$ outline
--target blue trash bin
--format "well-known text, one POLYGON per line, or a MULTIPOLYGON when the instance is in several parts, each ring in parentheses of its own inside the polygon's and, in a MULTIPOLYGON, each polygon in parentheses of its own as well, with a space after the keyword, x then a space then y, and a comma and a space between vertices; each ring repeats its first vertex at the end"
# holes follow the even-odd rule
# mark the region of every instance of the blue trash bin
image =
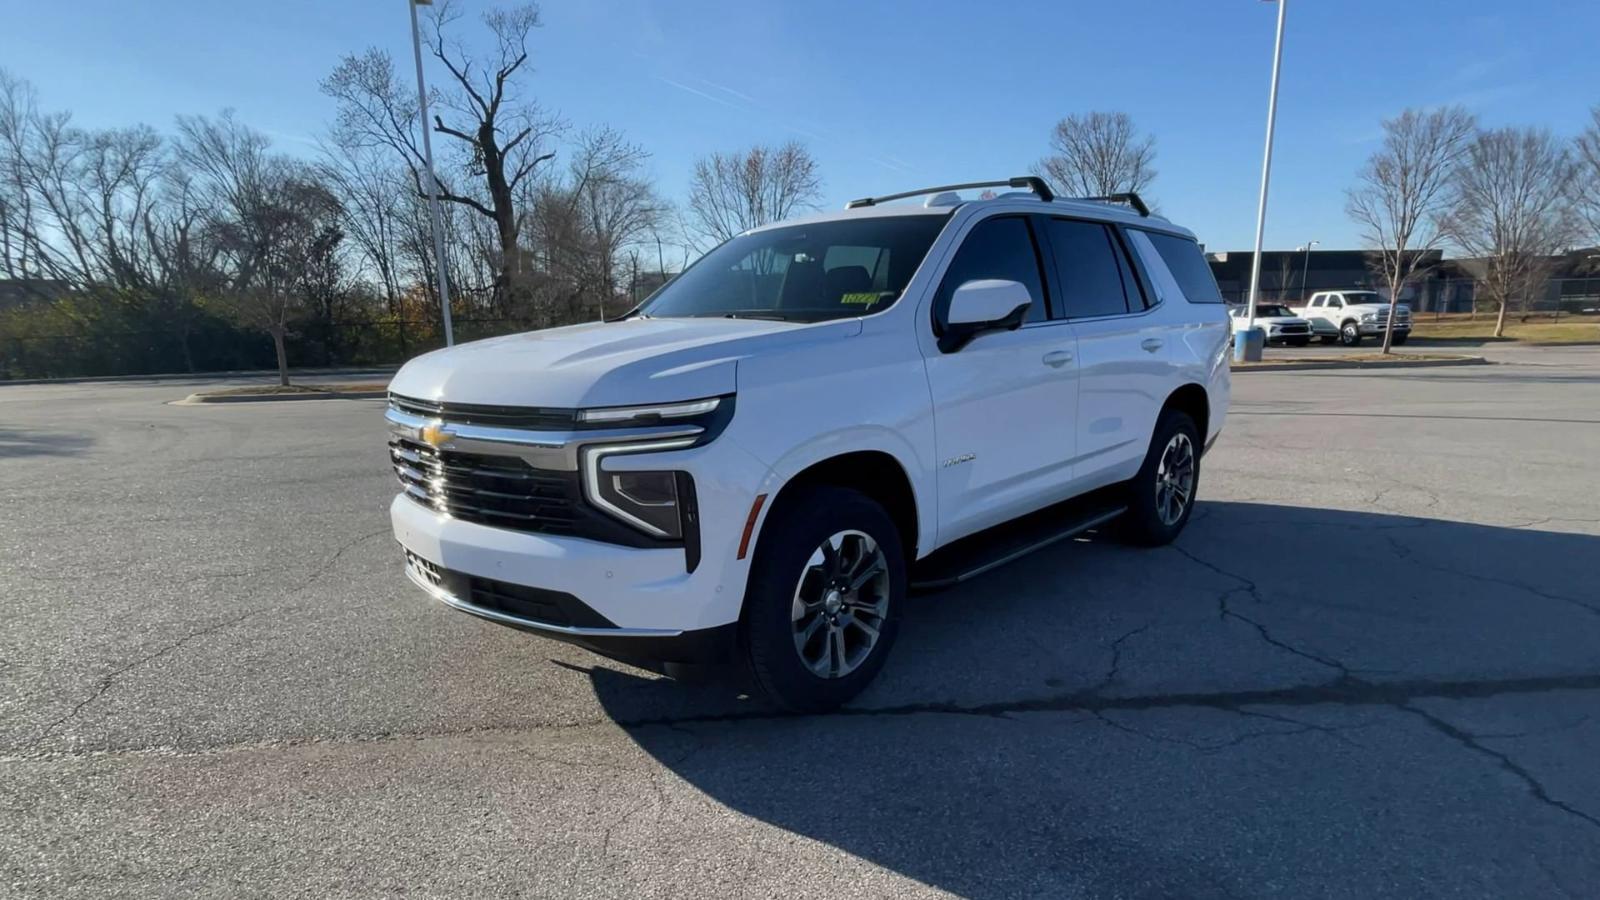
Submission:
POLYGON ((1238 329, 1234 337, 1234 360, 1240 362, 1252 362, 1261 360, 1265 343, 1265 329, 1258 327, 1238 329))

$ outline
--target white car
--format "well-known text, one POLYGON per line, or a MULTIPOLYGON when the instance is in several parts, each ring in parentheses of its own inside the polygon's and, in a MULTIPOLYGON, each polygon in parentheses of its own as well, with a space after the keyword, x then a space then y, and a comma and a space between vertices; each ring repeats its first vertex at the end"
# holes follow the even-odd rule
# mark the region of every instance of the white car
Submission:
MULTIPOLYGON (((1280 343, 1302 347, 1309 345, 1312 335, 1312 325, 1307 319, 1297 316, 1286 305, 1257 302, 1255 324, 1264 330, 1266 343, 1280 343)), ((1229 313, 1233 330, 1244 328, 1249 320, 1249 312, 1247 304, 1231 307, 1229 313)))
MULTIPOLYGON (((1381 337, 1385 332, 1389 315, 1390 303, 1374 291, 1347 290, 1315 293, 1304 307, 1293 309, 1294 313, 1310 321, 1315 332, 1325 344, 1337 340, 1347 346, 1358 346, 1365 337, 1381 337)), ((1411 310, 1407 304, 1397 304, 1392 344, 1399 345, 1406 343, 1411 329, 1411 310)))
POLYGON ((402 489, 389 508, 411 579, 439 601, 476 616, 673 673, 701 664, 735 663, 776 703, 794 710, 824 710, 854 697, 883 666, 912 589, 946 586, 1072 534, 1107 524, 1137 544, 1170 542, 1190 518, 1204 452, 1221 430, 1230 399, 1226 309, 1194 236, 1123 196, 1138 212, 1108 202, 1056 199, 1041 178, 992 183, 1028 189, 970 202, 957 193, 988 184, 952 186, 851 202, 844 211, 753 229, 715 248, 625 318, 484 340, 426 354, 406 363, 390 384, 391 457, 402 489), (889 203, 928 193, 926 204, 889 203))

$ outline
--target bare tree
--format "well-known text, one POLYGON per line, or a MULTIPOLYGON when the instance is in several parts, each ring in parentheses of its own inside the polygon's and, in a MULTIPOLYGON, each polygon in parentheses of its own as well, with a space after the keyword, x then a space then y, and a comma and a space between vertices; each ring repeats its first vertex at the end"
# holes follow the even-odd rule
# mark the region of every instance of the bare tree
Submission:
POLYGON ((623 250, 637 245, 656 231, 667 207, 640 172, 647 155, 638 145, 627 142, 620 133, 608 128, 589 131, 580 142, 570 169, 570 194, 583 223, 591 252, 594 287, 599 312, 604 316, 605 304, 617 298, 623 250))
POLYGON ((286 339, 292 320, 302 311, 328 301, 329 292, 337 290, 337 252, 343 236, 337 225, 342 215, 338 201, 318 180, 309 166, 271 152, 269 139, 225 113, 218 117, 179 116, 177 156, 193 174, 193 190, 206 209, 207 226, 218 246, 218 262, 225 286, 218 300, 242 324, 266 332, 273 339, 281 385, 289 385, 286 339))
POLYGON ((1153 137, 1139 134, 1130 116, 1121 112, 1092 112, 1085 114, 1074 114, 1062 119, 1054 126, 1050 138, 1052 153, 1040 160, 1036 167, 1059 191, 1083 196, 1103 196, 1117 193, 1145 191, 1158 175, 1154 168, 1155 142, 1153 137))
POLYGON ((391 315, 398 314, 401 287, 400 262, 400 233, 405 188, 391 161, 374 148, 354 148, 348 151, 324 146, 323 158, 318 167, 319 176, 341 199, 345 230, 359 252, 363 270, 376 278, 387 308, 391 315))
MULTIPOLYGON (((478 58, 449 36, 460 15, 447 0, 433 7, 424 30, 429 53, 449 72, 448 86, 433 100, 442 111, 428 127, 455 140, 455 152, 441 152, 440 199, 471 210, 494 224, 498 239, 499 258, 495 297, 503 306, 515 275, 521 271, 516 200, 521 186, 555 155, 549 144, 563 124, 524 95, 520 83, 529 59, 528 37, 541 22, 537 4, 487 11, 482 20, 493 39, 492 50, 478 58), (449 163, 467 178, 472 187, 458 190, 443 173, 449 163)), ((395 153, 406 165, 418 193, 425 193, 424 162, 416 120, 415 97, 405 89, 388 52, 373 48, 360 55, 348 55, 322 83, 322 90, 340 103, 335 135, 343 146, 381 146, 395 153)))
POLYGON ((152 257, 144 222, 159 201, 159 189, 168 167, 167 147, 161 137, 148 127, 92 131, 74 127, 68 113, 45 113, 38 109, 32 87, 0 70, 0 262, 9 277, 60 280, 83 292, 91 287, 125 291, 142 290, 150 284, 152 257))
POLYGON ((706 241, 720 243, 751 228, 788 218, 802 208, 814 208, 821 194, 821 181, 816 162, 802 143, 792 141, 777 147, 758 145, 741 152, 711 154, 698 159, 692 174, 688 202, 688 228, 706 241))
POLYGON ((1445 226, 1450 239, 1470 255, 1484 258, 1483 290, 1499 307, 1494 335, 1502 338, 1509 303, 1520 300, 1523 304, 1548 276, 1553 256, 1565 249, 1576 231, 1568 194, 1574 170, 1567 149, 1546 130, 1503 128, 1480 132, 1469 145, 1452 181, 1453 203, 1445 226))
POLYGON ((1575 160, 1576 168, 1573 194, 1575 207, 1583 219, 1587 241, 1600 245, 1600 105, 1591 109, 1591 121, 1575 142, 1575 160))
POLYGON ((1425 112, 1409 109, 1383 122, 1384 142, 1361 169, 1356 186, 1347 192, 1346 213, 1363 228, 1363 240, 1376 250, 1368 256, 1376 277, 1388 288, 1390 308, 1382 352, 1390 353, 1397 304, 1404 289, 1418 274, 1430 251, 1436 250, 1443 238, 1440 222, 1449 205, 1451 177, 1477 125, 1473 116, 1462 107, 1448 107, 1425 112))

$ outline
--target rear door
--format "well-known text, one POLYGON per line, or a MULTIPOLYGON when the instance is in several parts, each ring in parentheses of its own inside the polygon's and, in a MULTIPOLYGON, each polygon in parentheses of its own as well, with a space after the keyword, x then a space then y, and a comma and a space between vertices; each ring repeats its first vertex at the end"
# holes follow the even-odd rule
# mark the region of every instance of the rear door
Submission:
POLYGON ((1061 312, 1078 337, 1079 385, 1075 490, 1086 490, 1131 477, 1142 461, 1160 408, 1170 390, 1169 316, 1152 289, 1142 281, 1128 254, 1128 235, 1108 223, 1050 216, 1047 228, 1061 312))
POLYGON ((954 289, 973 279, 1015 280, 1027 287, 1035 302, 1024 324, 1016 330, 986 333, 951 353, 935 351, 925 359, 936 431, 939 537, 941 544, 1062 499, 1072 476, 1077 394, 1076 344, 1071 326, 1051 318, 1034 230, 1027 216, 1007 215, 979 220, 965 235, 945 271, 933 301, 931 329, 940 331, 954 289))

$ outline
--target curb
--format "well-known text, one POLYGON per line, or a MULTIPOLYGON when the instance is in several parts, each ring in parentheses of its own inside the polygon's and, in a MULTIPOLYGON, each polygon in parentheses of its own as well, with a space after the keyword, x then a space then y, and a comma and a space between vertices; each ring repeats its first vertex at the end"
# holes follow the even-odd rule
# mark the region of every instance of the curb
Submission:
POLYGON ((363 391, 359 392, 322 392, 287 394, 277 394, 211 395, 200 393, 191 394, 183 400, 173 401, 171 405, 200 405, 234 403, 284 402, 316 400, 345 400, 384 399, 387 395, 387 391, 363 391))
MULTIPOLYGON (((128 375, 75 376, 52 378, 0 379, 0 386, 134 382, 195 381, 211 381, 236 378, 265 377, 278 378, 278 370, 228 370, 187 374, 171 373, 128 375)), ((399 365, 344 368, 311 368, 290 370, 291 376, 340 376, 391 375, 398 371, 399 365)))
POLYGON ((1276 364, 1259 364, 1230 367, 1233 374, 1252 372, 1287 372, 1291 371, 1418 368, 1493 365, 1484 357, 1462 357, 1453 359, 1373 361, 1311 361, 1276 364))

